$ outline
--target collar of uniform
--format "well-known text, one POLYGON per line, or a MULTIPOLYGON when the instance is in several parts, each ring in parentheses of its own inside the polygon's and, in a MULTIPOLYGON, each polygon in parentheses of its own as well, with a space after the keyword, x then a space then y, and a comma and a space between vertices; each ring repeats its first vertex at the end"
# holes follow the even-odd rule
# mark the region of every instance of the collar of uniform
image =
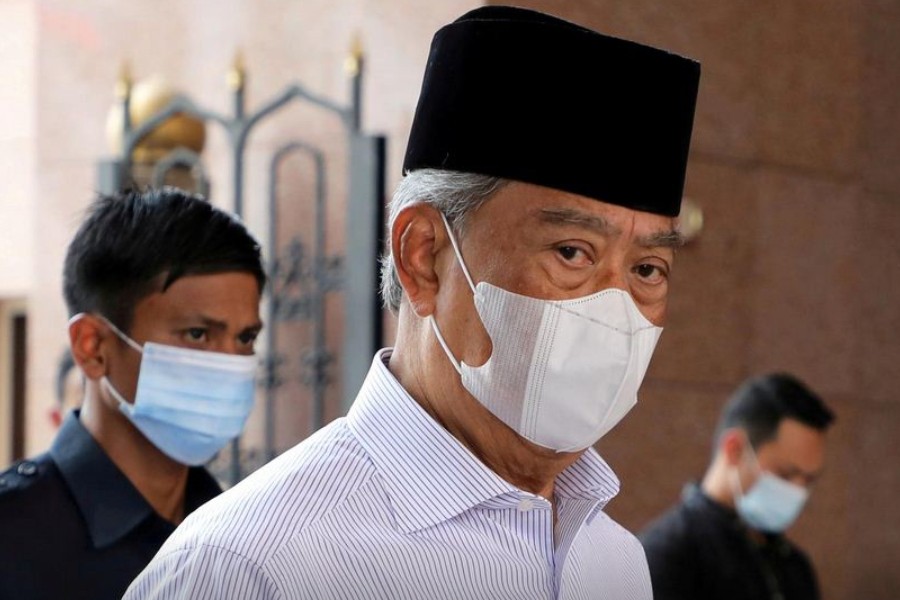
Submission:
MULTIPOLYGON (((440 523, 499 496, 513 497, 526 494, 493 472, 426 412, 405 390, 386 367, 392 350, 388 348, 377 353, 363 386, 347 417, 348 424, 387 483, 387 489, 397 516, 399 528, 410 532, 440 523)), ((618 481, 606 463, 591 449, 557 479, 557 493, 564 497, 575 497, 607 501, 618 491, 618 481)))
MULTIPOLYGON (((95 548, 103 548, 112 545, 130 532, 148 517, 155 516, 161 519, 138 491, 112 461, 79 421, 79 411, 74 411, 67 416, 52 445, 50 453, 70 491, 85 521, 95 548)), ((203 468, 194 468, 189 474, 186 492, 186 514, 222 490, 214 480, 203 468)))
POLYGON ((722 504, 705 493, 698 482, 690 482, 683 487, 682 494, 682 500, 686 506, 702 514, 704 519, 717 520, 734 530, 744 532, 747 528, 734 509, 722 504))
MULTIPOLYGON (((685 485, 682 492, 683 501, 686 505, 703 514, 704 519, 715 519, 723 522, 726 526, 743 535, 748 535, 752 528, 741 519, 736 510, 720 503, 706 494, 698 483, 692 482, 685 485)), ((764 544, 781 552, 790 551, 789 546, 783 533, 756 531, 763 536, 764 544)))

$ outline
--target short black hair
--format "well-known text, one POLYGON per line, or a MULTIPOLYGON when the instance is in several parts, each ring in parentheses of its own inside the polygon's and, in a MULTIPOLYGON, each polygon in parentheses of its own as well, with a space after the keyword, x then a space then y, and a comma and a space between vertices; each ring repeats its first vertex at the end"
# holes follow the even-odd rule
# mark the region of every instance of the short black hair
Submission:
POLYGON ((139 300, 156 291, 164 291, 179 278, 187 275, 208 274, 238 271, 253 274, 262 292, 266 280, 259 243, 236 217, 212 205, 203 198, 171 187, 131 191, 97 197, 68 247, 64 263, 63 288, 70 317, 83 312, 100 313, 125 332, 130 330, 134 308, 139 300))
POLYGON ((823 432, 835 421, 835 416, 818 395, 796 377, 786 373, 770 373, 748 379, 731 395, 723 410, 717 427, 715 440, 717 444, 725 430, 735 427, 740 427, 746 431, 751 445, 756 448, 774 438, 781 420, 790 418, 823 432))

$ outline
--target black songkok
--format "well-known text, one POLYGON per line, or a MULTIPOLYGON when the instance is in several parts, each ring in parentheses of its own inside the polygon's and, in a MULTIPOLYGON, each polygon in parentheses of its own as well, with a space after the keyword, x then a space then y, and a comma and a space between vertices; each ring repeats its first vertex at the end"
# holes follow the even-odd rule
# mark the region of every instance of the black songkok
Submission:
POLYGON ((546 186, 633 209, 669 216, 678 215, 682 196, 700 73, 700 63, 673 53, 605 35, 543 13, 514 7, 490 6, 473 10, 441 29, 434 36, 404 162, 404 173, 426 167, 495 176, 546 186))

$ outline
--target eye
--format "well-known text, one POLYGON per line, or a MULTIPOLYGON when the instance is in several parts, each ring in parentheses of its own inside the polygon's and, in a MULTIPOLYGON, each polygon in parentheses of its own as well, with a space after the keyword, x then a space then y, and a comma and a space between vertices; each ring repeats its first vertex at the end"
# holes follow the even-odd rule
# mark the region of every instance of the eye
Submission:
POLYGON ((195 327, 186 329, 183 334, 186 341, 194 344, 207 342, 208 338, 208 330, 204 328, 195 327))
POLYGON ((260 332, 252 331, 242 333, 238 336, 238 340, 241 344, 246 346, 253 347, 257 338, 260 332))
POLYGON ((647 283, 655 285, 662 283, 668 278, 668 271, 661 266, 650 263, 643 263, 636 266, 634 269, 635 274, 647 283))
POLYGON ((593 264, 593 261, 586 251, 579 247, 571 245, 564 245, 556 247, 557 254, 567 263, 573 264, 576 266, 584 266, 593 264))

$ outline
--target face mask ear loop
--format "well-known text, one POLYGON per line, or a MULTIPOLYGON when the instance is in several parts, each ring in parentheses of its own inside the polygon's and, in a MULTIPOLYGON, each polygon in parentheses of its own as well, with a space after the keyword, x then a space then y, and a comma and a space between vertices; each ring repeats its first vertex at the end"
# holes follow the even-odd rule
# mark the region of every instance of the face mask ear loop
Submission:
POLYGON ((752 458, 756 470, 759 475, 763 474, 763 470, 759 462, 758 457, 746 431, 742 429, 742 434, 746 443, 745 447, 749 450, 749 454, 752 458))
POLYGON ((447 219, 443 212, 440 213, 452 246, 461 268, 470 287, 474 295, 476 291, 475 285, 470 275, 454 235, 447 219))
POLYGON ((457 372, 462 375, 461 367, 456 360, 445 341, 437 325, 433 315, 429 315, 428 319, 435 334, 446 355, 457 372))
POLYGON ((120 407, 130 407, 133 405, 128 402, 112 384, 106 376, 101 377, 101 383, 106 389, 120 405, 120 407))
POLYGON ((732 497, 736 507, 739 504, 744 495, 740 481, 740 474, 737 467, 732 467, 730 471, 730 480, 732 492, 732 497))
POLYGON ((134 349, 141 354, 143 353, 142 346, 136 342, 123 332, 109 320, 101 315, 97 316, 106 323, 108 327, 110 327, 117 336, 134 349))
MULTIPOLYGON (((733 466, 732 471, 731 484, 733 496, 736 503, 744 496, 744 494, 740 480, 740 471, 738 466, 733 466)), ((753 459, 756 466, 756 470, 761 474, 761 468, 759 464, 758 459, 746 431, 741 428, 741 434, 745 442, 745 448, 749 449, 750 455, 753 459)))
MULTIPOLYGON (((95 315, 100 319, 109 327, 110 327, 117 336, 138 352, 142 354, 142 347, 124 333, 110 321, 102 315, 95 315)), ((104 375, 100 380, 101 384, 113 397, 117 401, 121 407, 130 407, 131 405, 110 382, 107 376, 104 375)), ((69 326, 74 323, 85 317, 87 313, 81 312, 71 317, 68 322, 69 326)))

